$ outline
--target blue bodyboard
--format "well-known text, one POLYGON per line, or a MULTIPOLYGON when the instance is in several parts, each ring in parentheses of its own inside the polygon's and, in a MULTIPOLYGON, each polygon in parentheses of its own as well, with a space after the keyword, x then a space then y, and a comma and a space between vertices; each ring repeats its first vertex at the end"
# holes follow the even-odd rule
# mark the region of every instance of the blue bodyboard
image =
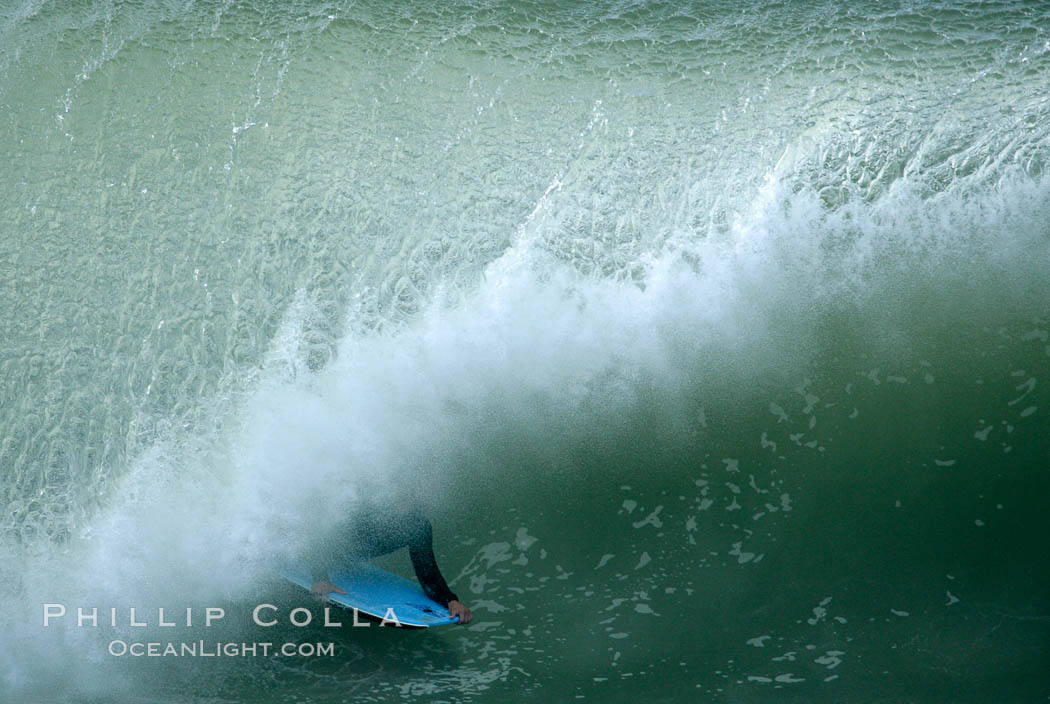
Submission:
MULTIPOLYGON (((391 609, 401 626, 420 628, 458 623, 458 619, 450 616, 448 609, 427 597, 419 586, 408 580, 367 563, 355 563, 338 570, 330 570, 328 575, 331 582, 348 594, 329 593, 329 598, 332 603, 348 609, 355 609, 359 612, 381 620, 385 619, 392 626, 391 609)), ((297 569, 284 569, 280 572, 285 579, 309 591, 313 583, 309 571, 297 569)))

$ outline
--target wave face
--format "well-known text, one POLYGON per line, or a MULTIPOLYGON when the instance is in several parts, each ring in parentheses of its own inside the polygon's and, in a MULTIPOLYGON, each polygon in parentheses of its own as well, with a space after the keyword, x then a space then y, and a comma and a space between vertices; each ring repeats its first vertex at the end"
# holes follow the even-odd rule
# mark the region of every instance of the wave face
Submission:
MULTIPOLYGON (((1050 7, 1040 2, 720 3, 692 6, 674 2, 389 4, 304 2, 54 3, 16 0, 0 12, 0 307, 0 654, 0 694, 26 701, 463 701, 916 700, 1034 701, 1050 692, 1050 565, 1047 561, 1050 381, 1050 7), (309 548, 360 498, 395 491, 427 506, 445 574, 477 615, 471 627, 423 633, 281 625, 263 632, 247 618, 256 603, 296 604, 272 571, 309 548), (134 658, 108 655, 111 640, 198 640, 336 642, 335 658, 134 658), (229 615, 220 627, 130 627, 126 612, 223 606, 229 615), (44 629, 43 603, 67 604, 71 615, 44 629), (75 607, 100 608, 100 627, 75 627, 75 607)), ((408 560, 393 555, 382 564, 405 573, 408 560)))

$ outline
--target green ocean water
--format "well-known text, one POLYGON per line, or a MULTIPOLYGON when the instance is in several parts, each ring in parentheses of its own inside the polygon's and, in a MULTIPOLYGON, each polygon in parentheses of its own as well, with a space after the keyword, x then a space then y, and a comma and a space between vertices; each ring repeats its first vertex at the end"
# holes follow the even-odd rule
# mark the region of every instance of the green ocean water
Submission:
MULTIPOLYGON (((0 339, 0 702, 608 702, 1035 702, 1050 699, 1050 273, 1050 5, 1042 2, 668 3, 26 2, 0 2, 0 339), (441 569, 476 616, 472 625, 421 632, 289 625, 290 610, 309 603, 273 576, 364 496, 394 490, 422 501, 434 526, 441 569), (333 643, 333 656, 143 657, 110 655, 111 642, 333 643), (263 602, 277 606, 280 625, 261 629, 250 615, 263 602), (76 607, 99 609, 98 626, 76 626, 76 607), (46 603, 65 605, 69 614, 44 628, 46 603), (226 609, 218 625, 202 626, 205 607, 226 609), (179 622, 159 626, 159 607, 179 622), (149 625, 130 626, 132 606, 149 625)), ((411 576, 406 554, 379 563, 411 576)))

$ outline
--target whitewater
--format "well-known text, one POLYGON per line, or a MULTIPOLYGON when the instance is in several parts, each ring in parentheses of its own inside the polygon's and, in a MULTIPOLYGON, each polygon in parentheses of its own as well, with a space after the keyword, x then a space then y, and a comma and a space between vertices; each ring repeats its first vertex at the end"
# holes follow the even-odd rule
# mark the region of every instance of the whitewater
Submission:
MULTIPOLYGON (((1045 560, 1050 482, 1050 5, 1040 2, 464 2, 450 5, 368 2, 3 2, 0 12, 0 338, 0 701, 38 702, 971 701, 1032 702, 1050 697, 1050 562, 1045 560), (359 500, 391 491, 413 497, 426 507, 444 576, 475 613, 474 624, 423 631, 324 627, 320 608, 283 585, 275 570, 311 549, 359 500), (249 643, 335 644, 330 656, 144 657, 112 654, 112 642, 249 643), (280 623, 263 629, 250 616, 258 604, 274 604, 280 623), (286 617, 297 605, 314 609, 315 623, 299 628, 286 617), (76 607, 98 608, 98 625, 76 624, 76 607), (68 615, 45 627, 46 604, 64 604, 68 615), (206 608, 227 614, 206 629, 206 608)), ((390 555, 379 564, 411 578, 407 556, 390 555)))

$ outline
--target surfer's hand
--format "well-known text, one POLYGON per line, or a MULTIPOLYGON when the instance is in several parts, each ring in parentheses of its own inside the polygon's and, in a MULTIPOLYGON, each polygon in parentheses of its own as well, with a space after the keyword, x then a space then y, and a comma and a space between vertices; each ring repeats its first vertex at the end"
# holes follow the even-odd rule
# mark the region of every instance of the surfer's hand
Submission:
POLYGON ((457 600, 449 601, 448 607, 451 617, 459 617, 459 624, 462 625, 468 623, 472 620, 472 613, 466 606, 457 600))
POLYGON ((340 594, 346 594, 347 592, 334 585, 330 580, 323 580, 313 583, 311 590, 314 597, 319 600, 323 600, 327 599, 329 594, 333 592, 340 594))

